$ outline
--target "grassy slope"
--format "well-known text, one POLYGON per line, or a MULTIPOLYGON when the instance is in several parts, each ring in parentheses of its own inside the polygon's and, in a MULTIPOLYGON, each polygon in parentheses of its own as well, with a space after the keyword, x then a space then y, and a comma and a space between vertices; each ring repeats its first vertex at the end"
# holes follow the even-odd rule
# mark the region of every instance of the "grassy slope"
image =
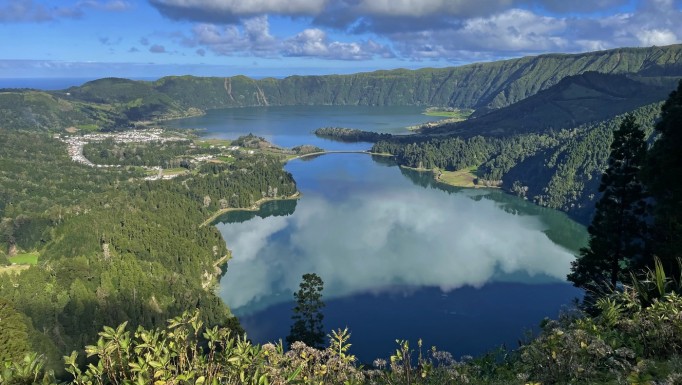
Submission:
POLYGON ((26 253, 21 253, 14 256, 8 258, 10 262, 15 264, 30 265, 35 265, 38 263, 39 253, 37 252, 28 252, 26 253))
POLYGON ((635 109, 639 107, 665 99, 670 91, 676 84, 676 80, 670 79, 661 85, 651 85, 624 75, 611 75, 592 72, 565 78, 558 84, 510 106, 479 115, 461 123, 448 124, 423 131, 427 133, 447 133, 467 137, 476 135, 497 136, 507 136, 532 132, 543 132, 549 129, 571 128, 585 123, 603 120, 635 109))

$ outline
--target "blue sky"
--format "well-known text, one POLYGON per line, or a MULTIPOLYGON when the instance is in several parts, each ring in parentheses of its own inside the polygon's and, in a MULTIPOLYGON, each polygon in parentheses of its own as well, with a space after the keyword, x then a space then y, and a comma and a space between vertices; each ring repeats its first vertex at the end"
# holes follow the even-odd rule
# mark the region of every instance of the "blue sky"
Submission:
POLYGON ((682 42, 682 0, 58 0, 0 0, 0 78, 35 77, 93 77, 114 76, 146 78, 174 75, 230 76, 240 74, 259 77, 310 74, 349 73, 381 69, 439 67, 554 52, 574 53, 627 46, 669 45, 682 42))

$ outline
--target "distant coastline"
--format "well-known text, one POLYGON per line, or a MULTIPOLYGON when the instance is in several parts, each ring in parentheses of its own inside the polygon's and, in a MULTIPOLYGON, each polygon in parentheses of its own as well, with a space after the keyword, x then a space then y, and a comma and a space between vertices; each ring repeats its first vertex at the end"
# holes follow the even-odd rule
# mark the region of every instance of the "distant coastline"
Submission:
MULTIPOLYGON (((71 87, 78 87, 88 82, 100 79, 102 77, 87 77, 65 78, 53 78, 0 78, 0 89, 33 89, 47 91, 65 90, 71 87)), ((155 81, 160 77, 134 77, 130 80, 151 81, 155 81)))

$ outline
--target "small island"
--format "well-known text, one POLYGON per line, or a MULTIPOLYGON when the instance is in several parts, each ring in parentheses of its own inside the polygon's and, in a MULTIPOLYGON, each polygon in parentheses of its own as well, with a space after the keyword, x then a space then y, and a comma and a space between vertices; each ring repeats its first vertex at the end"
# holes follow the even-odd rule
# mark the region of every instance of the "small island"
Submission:
POLYGON ((383 140, 391 139, 392 134, 374 132, 348 128, 336 127, 323 127, 315 130, 314 134, 319 137, 350 143, 351 142, 369 142, 374 143, 383 140))

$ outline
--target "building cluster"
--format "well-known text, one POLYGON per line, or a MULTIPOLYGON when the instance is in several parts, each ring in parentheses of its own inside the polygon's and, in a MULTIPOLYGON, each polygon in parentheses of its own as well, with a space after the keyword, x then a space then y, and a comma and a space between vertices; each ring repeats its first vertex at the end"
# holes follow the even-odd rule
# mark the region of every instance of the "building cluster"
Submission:
POLYGON ((67 145, 69 155, 73 161, 79 163, 92 167, 120 167, 120 165, 96 165, 86 158, 83 154, 83 148, 86 143, 103 141, 109 139, 119 143, 161 142, 178 141, 186 139, 178 136, 163 136, 163 130, 159 129, 151 129, 139 131, 129 131, 117 133, 94 133, 77 136, 66 136, 58 138, 67 145))

